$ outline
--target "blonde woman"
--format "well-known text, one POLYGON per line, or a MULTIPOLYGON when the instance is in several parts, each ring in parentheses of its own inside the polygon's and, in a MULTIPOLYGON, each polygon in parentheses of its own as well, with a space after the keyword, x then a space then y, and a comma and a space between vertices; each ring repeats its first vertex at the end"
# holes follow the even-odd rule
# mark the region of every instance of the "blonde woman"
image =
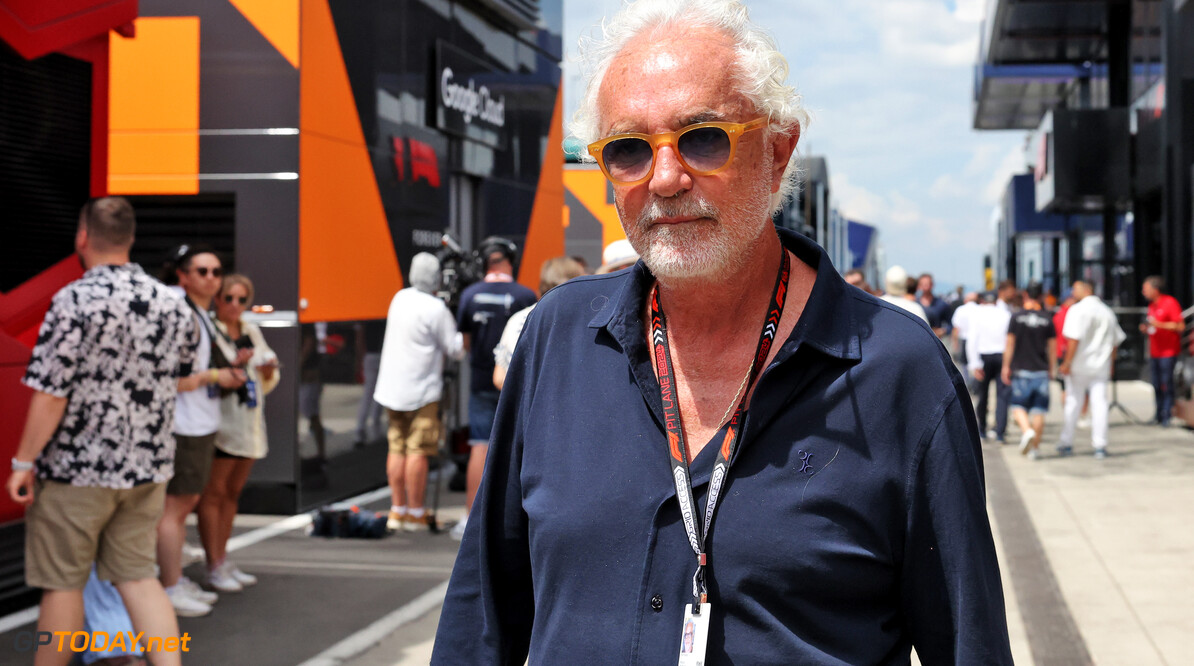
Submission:
POLYGON ((236 592, 255 583, 257 578, 242 572, 226 558, 226 545, 231 533, 239 498, 255 461, 264 457, 268 450, 264 419, 264 398, 279 382, 277 357, 267 344, 259 328, 254 324, 244 320, 243 315, 253 302, 253 283, 243 274, 226 275, 216 299, 217 326, 219 334, 216 341, 227 358, 235 358, 235 365, 244 368, 249 380, 242 389, 221 398, 221 423, 216 439, 210 479, 203 493, 198 509, 200 535, 207 558, 207 585, 218 592, 236 592))

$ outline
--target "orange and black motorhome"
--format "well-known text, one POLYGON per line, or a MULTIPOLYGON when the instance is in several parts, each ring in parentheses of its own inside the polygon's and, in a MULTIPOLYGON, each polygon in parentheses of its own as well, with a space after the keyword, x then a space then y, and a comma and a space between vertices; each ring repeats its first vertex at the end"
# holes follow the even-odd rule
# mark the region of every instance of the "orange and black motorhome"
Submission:
MULTIPOLYGON (((362 355, 416 251, 437 251, 447 229, 468 249, 490 234, 510 238, 522 248, 519 281, 535 288, 542 260, 565 253, 560 78, 563 0, 0 0, 0 323, 0 455, 12 456, 23 422, 29 392, 18 383, 52 293, 81 273, 72 245, 78 210, 88 197, 115 194, 130 197, 139 215, 134 259, 152 271, 172 245, 201 242, 220 250, 227 265, 253 278, 267 339, 281 357, 283 381, 266 403, 271 454, 256 466, 243 506, 256 511, 292 512, 384 483, 384 443, 380 433, 356 442, 362 355), (322 385, 321 416, 327 435, 320 445, 298 413, 300 381, 322 385), (305 334, 313 353, 300 359, 305 334)), ((0 521, 11 523, 0 542, 0 610, 17 602, 20 550, 19 508, 0 498, 0 521)))

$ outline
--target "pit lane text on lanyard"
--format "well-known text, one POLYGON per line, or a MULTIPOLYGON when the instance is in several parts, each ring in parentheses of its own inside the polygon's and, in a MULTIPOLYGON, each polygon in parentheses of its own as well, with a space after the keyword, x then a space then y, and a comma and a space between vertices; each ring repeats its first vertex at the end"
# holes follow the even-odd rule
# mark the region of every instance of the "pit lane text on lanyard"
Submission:
MULTIPOLYGON (((678 403, 675 397, 675 383, 665 320, 657 287, 652 290, 650 300, 652 339, 664 413, 671 467, 684 525, 691 546, 697 557, 697 568, 693 581, 694 604, 686 609, 686 633, 691 631, 687 620, 697 618, 707 627, 708 598, 704 572, 707 565, 708 536, 722 488, 740 438, 740 426, 747 398, 768 357, 782 316, 791 269, 789 256, 784 249, 779 271, 743 397, 730 420, 711 475, 704 519, 698 526, 684 435, 678 403)), ((703 635, 698 641, 703 655, 703 635)), ((691 637, 685 636, 683 640, 692 641, 691 637)))

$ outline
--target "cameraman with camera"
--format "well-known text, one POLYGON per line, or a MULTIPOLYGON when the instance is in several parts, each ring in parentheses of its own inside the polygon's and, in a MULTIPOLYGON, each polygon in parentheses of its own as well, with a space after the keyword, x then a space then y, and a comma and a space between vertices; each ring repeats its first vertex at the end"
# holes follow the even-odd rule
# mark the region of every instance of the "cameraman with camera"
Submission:
MULTIPOLYGON (((463 291, 458 312, 458 329, 463 334, 464 346, 469 353, 470 377, 470 393, 468 409, 470 454, 466 480, 466 507, 470 512, 483 473, 490 435, 495 415, 499 392, 493 381, 495 362, 493 354, 508 320, 515 313, 535 304, 538 298, 532 290, 515 282, 513 275, 517 247, 513 242, 499 237, 489 237, 482 242, 480 248, 485 261, 486 272, 484 278, 463 291)), ((451 531, 452 538, 461 539, 468 516, 451 531)))

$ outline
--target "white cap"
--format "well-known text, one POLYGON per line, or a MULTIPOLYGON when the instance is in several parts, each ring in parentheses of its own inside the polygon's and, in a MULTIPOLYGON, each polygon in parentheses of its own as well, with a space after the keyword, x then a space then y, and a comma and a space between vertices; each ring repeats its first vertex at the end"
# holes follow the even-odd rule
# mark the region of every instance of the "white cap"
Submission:
POLYGON ((602 256, 603 265, 598 269, 598 273, 606 273, 629 266, 638 260, 639 256, 627 239, 621 239, 612 242, 606 246, 602 256))
POLYGON ((907 294, 907 285, 908 273, 901 267, 897 265, 888 269, 885 275, 885 280, 886 292, 891 295, 900 296, 907 294))

